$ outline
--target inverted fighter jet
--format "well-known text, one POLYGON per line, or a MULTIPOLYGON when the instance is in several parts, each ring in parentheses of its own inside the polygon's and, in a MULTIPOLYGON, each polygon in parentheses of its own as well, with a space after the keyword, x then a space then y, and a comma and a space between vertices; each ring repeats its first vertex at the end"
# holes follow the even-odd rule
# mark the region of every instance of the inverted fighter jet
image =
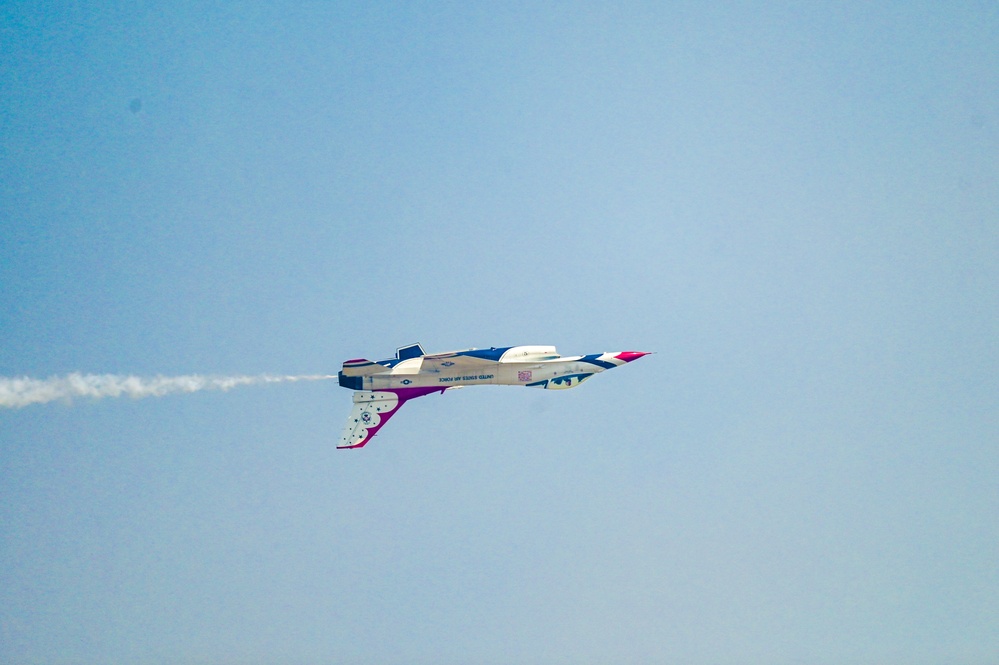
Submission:
POLYGON ((338 447, 342 449, 359 448, 365 445, 408 400, 465 386, 484 385, 508 385, 552 389, 569 389, 577 386, 597 373, 623 365, 649 354, 631 351, 561 357, 553 346, 521 346, 458 351, 427 355, 418 343, 397 349, 395 358, 375 362, 364 359, 346 360, 338 376, 340 386, 354 390, 353 407, 338 447))

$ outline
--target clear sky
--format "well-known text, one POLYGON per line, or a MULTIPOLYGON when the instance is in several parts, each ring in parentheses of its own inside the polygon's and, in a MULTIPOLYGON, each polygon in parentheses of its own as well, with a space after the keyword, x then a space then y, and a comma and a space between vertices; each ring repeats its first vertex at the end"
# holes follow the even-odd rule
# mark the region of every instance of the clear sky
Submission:
POLYGON ((330 374, 347 358, 382 358, 417 340, 429 350, 550 343, 566 354, 637 349, 658 353, 565 393, 488 387, 412 401, 365 449, 336 451, 351 394, 332 382, 267 385, 146 399, 75 400, 0 411, 0 663, 979 663, 999 660, 999 14, 994 2, 781 3, 67 3, 9 2, 0 7, 0 376, 42 378, 74 372, 148 375, 330 374))

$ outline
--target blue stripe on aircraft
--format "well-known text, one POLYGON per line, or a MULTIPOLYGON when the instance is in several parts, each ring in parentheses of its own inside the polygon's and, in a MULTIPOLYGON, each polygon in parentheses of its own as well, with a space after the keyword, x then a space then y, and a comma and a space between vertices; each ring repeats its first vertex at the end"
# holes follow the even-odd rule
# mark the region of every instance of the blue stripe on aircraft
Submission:
POLYGON ((461 356, 468 356, 476 358, 498 362, 501 356, 512 347, 499 348, 493 347, 489 349, 477 349, 459 352, 454 355, 461 356))
POLYGON ((606 369, 609 369, 617 367, 617 365, 603 360, 599 360, 600 354, 590 354, 582 357, 578 362, 587 362, 606 369))

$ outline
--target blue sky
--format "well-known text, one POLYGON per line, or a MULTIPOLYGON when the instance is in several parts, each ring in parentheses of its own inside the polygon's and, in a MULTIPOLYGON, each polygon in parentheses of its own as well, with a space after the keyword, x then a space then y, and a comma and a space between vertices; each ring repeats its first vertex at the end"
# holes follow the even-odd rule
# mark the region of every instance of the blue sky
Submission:
POLYGON ((566 393, 485 388, 414 401, 364 450, 335 451, 351 395, 331 382, 267 385, 150 399, 76 400, 0 411, 0 660, 13 663, 157 662, 530 663, 644 662, 767 663, 984 662, 999 658, 999 384, 999 13, 993 3, 627 3, 618 7, 570 3, 294 3, 158 5, 19 2, 0 8, 0 376, 46 377, 74 372, 152 375, 333 373, 345 358, 386 356, 416 340, 429 350, 553 343, 565 354, 636 349, 658 353, 566 393))

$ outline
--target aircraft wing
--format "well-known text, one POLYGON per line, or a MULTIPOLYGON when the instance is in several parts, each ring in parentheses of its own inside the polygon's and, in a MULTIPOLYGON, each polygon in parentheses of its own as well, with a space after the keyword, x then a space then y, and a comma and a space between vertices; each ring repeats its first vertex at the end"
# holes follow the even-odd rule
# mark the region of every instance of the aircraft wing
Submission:
POLYGON ((476 370, 496 364, 503 352, 508 349, 469 350, 423 356, 421 371, 428 372, 468 370, 476 370))
POLYGON ((353 395, 353 406, 337 448, 343 449, 363 447, 401 407, 408 400, 434 392, 444 392, 442 388, 412 388, 404 389, 369 391, 356 391, 353 395))

